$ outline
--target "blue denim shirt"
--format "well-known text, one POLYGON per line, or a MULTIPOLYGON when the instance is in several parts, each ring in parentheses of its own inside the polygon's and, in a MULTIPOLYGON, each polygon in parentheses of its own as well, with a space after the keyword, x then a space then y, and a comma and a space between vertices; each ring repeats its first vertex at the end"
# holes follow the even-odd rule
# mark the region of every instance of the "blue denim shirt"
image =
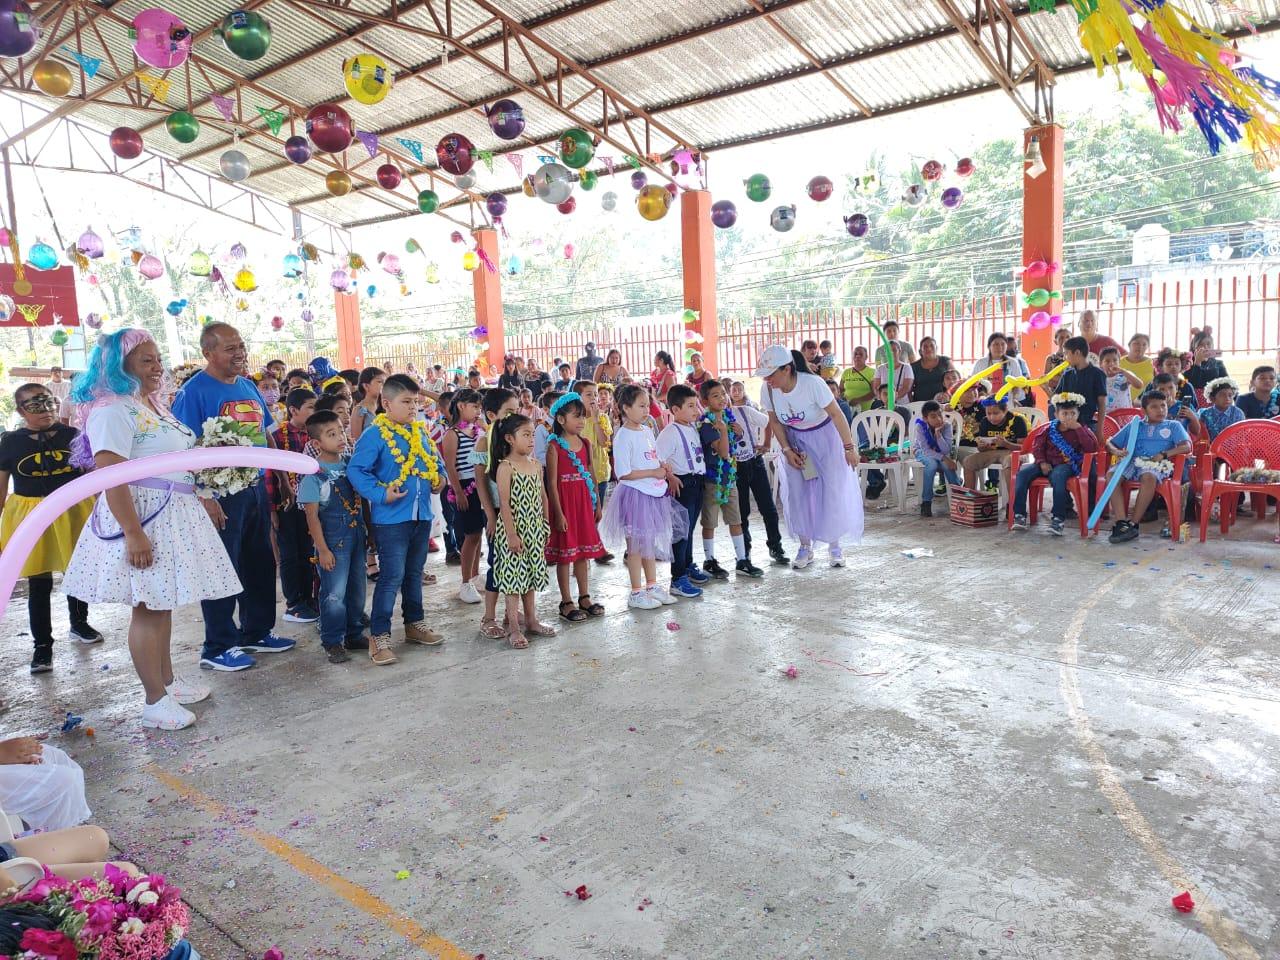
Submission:
MULTIPOLYGON (((361 433, 347 467, 347 475, 357 492, 369 502, 373 524, 393 524, 411 521, 432 521, 431 486, 426 480, 410 475, 404 485, 406 496, 391 504, 386 503, 386 488, 380 484, 392 482, 399 476, 401 469, 377 428, 372 425, 361 433)), ((443 460, 431 446, 423 431, 423 446, 433 453, 436 465, 442 480, 446 477, 443 460)), ((402 454, 409 456, 407 440, 393 434, 393 439, 402 454)))

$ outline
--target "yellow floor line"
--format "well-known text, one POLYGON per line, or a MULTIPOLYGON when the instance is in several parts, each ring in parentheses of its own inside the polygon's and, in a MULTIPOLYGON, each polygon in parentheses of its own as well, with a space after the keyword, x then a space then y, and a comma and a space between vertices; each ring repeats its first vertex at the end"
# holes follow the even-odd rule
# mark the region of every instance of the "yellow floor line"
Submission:
POLYGON ((1227 960, 1260 960, 1259 955, 1236 924, 1222 913, 1204 891, 1200 890, 1161 842, 1124 787, 1092 729, 1077 682, 1077 673, 1079 642, 1088 615, 1101 599, 1112 591, 1124 574, 1117 574, 1102 584, 1078 610, 1066 629, 1060 649, 1060 690, 1072 722, 1103 794, 1108 800, 1125 830, 1132 836, 1155 863, 1171 887, 1190 892, 1196 905, 1194 917, 1227 960))
MULTIPOLYGON (((236 825, 239 832, 288 865, 381 923, 435 960, 473 960, 474 954, 427 930, 414 921, 400 914, 390 905, 365 889, 338 874, 278 837, 250 826, 236 825)), ((145 768, 155 779, 194 805, 215 816, 229 816, 231 812, 221 803, 205 795, 174 775, 156 765, 145 768)))

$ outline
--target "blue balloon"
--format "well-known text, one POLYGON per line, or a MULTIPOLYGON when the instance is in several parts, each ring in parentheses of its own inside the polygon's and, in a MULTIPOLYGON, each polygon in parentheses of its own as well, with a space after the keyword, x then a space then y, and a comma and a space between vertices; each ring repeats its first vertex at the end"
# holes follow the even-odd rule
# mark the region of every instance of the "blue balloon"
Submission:
POLYGON ((369 297, 373 297, 377 293, 377 289, 375 285, 369 284, 366 289, 366 292, 369 297))

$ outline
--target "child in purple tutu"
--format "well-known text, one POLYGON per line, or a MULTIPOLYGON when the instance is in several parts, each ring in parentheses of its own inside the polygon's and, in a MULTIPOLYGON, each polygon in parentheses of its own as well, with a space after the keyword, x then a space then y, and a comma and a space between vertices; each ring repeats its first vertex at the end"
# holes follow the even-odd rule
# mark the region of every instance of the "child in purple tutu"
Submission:
POLYGON ((853 469, 860 459, 847 423, 824 380, 806 372, 804 357, 777 343, 764 349, 755 374, 765 380, 761 396, 761 408, 769 414, 770 428, 785 457, 781 472, 781 494, 788 526, 801 543, 792 565, 794 569, 803 569, 813 564, 815 540, 829 544, 831 567, 844 567, 841 539, 860 542, 863 528, 862 501, 853 469))
POLYGON ((632 586, 628 606, 637 609, 656 609, 664 604, 659 595, 671 596, 657 584, 656 560, 672 561, 673 545, 688 536, 687 517, 670 496, 671 469, 660 462, 653 432, 645 426, 649 402, 647 391, 635 384, 625 384, 615 390, 615 404, 621 416, 621 425, 614 437, 614 464, 618 484, 606 507, 600 526, 600 532, 607 546, 625 545, 627 566, 632 586))

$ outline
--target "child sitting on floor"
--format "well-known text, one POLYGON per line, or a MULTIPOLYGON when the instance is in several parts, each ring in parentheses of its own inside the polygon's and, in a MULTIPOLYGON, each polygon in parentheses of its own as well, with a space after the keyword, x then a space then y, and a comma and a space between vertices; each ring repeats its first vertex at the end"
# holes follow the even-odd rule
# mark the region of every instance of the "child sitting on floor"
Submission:
POLYGON ((1205 395, 1209 405, 1199 410, 1199 418, 1208 432, 1210 441, 1214 439, 1227 427, 1245 419, 1244 412, 1236 405, 1237 385, 1230 377, 1223 377, 1211 381, 1205 385, 1205 395))
POLYGON ((915 419, 911 429, 911 448, 917 460, 923 465, 924 475, 921 484, 921 498, 920 513, 922 517, 932 517, 932 501, 934 494, 934 482, 938 472, 942 471, 948 483, 957 485, 961 483, 957 470, 959 466, 953 456, 953 441, 951 424, 943 416, 940 405, 934 401, 926 401, 921 408, 922 417, 915 419))
POLYGON ((1058 393, 1051 400, 1056 416, 1047 429, 1036 435, 1032 442, 1033 463, 1022 466, 1016 477, 1013 506, 1014 512, 1013 530, 1028 530, 1027 499, 1032 483, 1041 476, 1047 479, 1053 491, 1050 533, 1062 536, 1071 504, 1067 481, 1080 474, 1084 454, 1097 451, 1095 434, 1079 425, 1079 408, 1084 402, 1082 395, 1071 393, 1058 393))
MULTIPOLYGON (((1133 433, 1137 432, 1133 460, 1124 468, 1123 479, 1140 485, 1133 508, 1126 519, 1126 498, 1121 485, 1117 485, 1111 497, 1112 516, 1116 519, 1109 540, 1114 544, 1129 542, 1139 537, 1141 519, 1154 499, 1158 485, 1169 478, 1173 469, 1173 457, 1190 454, 1192 447, 1189 435, 1180 422, 1167 419, 1168 401, 1163 393, 1153 391, 1142 398, 1144 419, 1131 421, 1106 443, 1108 453, 1123 460, 1133 433)), ((1113 471, 1121 468, 1117 463, 1113 471)))

